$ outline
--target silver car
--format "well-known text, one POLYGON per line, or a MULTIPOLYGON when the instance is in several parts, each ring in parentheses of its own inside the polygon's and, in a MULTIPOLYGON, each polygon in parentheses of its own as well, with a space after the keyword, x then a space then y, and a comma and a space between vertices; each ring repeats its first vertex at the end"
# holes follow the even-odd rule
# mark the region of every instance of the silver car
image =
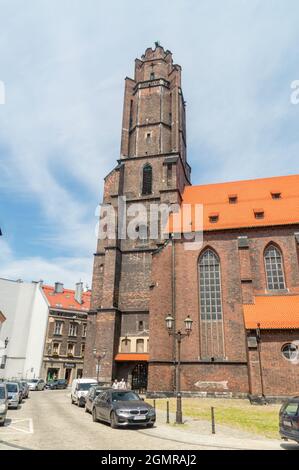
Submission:
POLYGON ((22 401, 22 392, 20 388, 18 383, 14 382, 7 382, 6 385, 7 392, 8 398, 8 408, 12 408, 17 409, 19 405, 22 401))
POLYGON ((29 388, 29 390, 44 390, 45 386, 45 381, 42 379, 30 379, 27 381, 29 388))
POLYGON ((0 426, 2 426, 4 425, 8 407, 8 401, 6 385, 4 383, 0 383, 0 426))

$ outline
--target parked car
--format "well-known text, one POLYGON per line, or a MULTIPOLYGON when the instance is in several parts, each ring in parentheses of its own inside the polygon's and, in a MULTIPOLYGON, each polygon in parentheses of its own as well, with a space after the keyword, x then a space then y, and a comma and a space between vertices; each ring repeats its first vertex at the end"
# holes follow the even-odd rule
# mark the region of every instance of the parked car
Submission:
POLYGON ((94 400, 92 408, 92 417, 94 422, 102 420, 110 423, 112 428, 116 428, 119 426, 138 425, 142 424, 148 427, 153 427, 156 420, 156 415, 155 410, 151 405, 146 403, 133 391, 117 390, 112 389, 102 393, 94 400))
POLYGON ((7 393, 8 397, 8 407, 11 408, 17 409, 20 403, 21 405, 23 397, 22 395, 22 391, 20 388, 19 384, 16 382, 6 382, 7 393))
POLYGON ((85 411, 90 413, 92 412, 92 408, 93 402, 98 395, 102 392, 106 390, 107 390, 108 387, 97 385, 95 385, 90 387, 88 392, 85 398, 85 411))
POLYGON ((27 381, 29 388, 29 390, 44 390, 45 386, 45 381, 42 379, 31 379, 27 381))
POLYGON ((3 426, 5 422, 8 406, 8 398, 6 385, 4 383, 0 383, 0 426, 3 426))
POLYGON ((97 385, 97 381, 94 379, 90 379, 87 378, 83 379, 74 379, 72 383, 71 394, 71 402, 72 404, 76 404, 80 407, 83 407, 85 404, 85 400, 88 392, 91 386, 96 385, 97 385))
POLYGON ((23 386, 23 392, 24 398, 28 398, 29 396, 29 386, 26 380, 21 380, 21 382, 23 386))
POLYGON ((68 383, 66 379, 56 379, 58 380, 53 380, 49 381, 46 383, 45 388, 53 390, 54 389, 66 389, 68 385, 68 383))
POLYGON ((279 431, 282 439, 287 440, 291 440, 295 441, 299 444, 299 396, 292 398, 288 399, 282 406, 280 410, 279 417, 279 431))
POLYGON ((24 399, 28 398, 29 394, 29 387, 27 382, 23 380, 17 382, 19 385, 22 391, 22 395, 23 399, 24 399))

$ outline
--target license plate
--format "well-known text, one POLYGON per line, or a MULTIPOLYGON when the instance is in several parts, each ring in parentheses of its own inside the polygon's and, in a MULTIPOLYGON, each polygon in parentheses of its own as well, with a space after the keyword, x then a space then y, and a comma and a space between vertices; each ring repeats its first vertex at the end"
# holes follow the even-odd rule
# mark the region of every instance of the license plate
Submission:
POLYGON ((146 417, 141 415, 137 416, 134 416, 134 420, 138 421, 142 421, 146 419, 146 417))
POLYGON ((284 426, 288 427, 292 427, 292 426, 291 422, 284 420, 283 423, 284 426))

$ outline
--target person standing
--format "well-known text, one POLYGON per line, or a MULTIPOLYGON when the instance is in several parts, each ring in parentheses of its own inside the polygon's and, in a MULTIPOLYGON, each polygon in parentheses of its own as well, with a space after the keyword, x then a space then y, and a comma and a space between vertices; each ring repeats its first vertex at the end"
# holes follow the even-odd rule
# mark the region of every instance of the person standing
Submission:
POLYGON ((126 383, 123 377, 122 379, 119 383, 119 388, 123 390, 124 390, 128 387, 126 387, 126 383))
POLYGON ((114 389, 118 389, 119 387, 119 381, 118 383, 117 379, 115 379, 112 385, 113 390, 114 389))

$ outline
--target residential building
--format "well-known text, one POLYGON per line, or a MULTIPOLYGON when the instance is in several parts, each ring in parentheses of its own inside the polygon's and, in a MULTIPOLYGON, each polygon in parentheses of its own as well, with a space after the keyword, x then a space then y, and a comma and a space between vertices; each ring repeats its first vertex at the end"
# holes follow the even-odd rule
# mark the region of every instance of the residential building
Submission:
POLYGON ((43 291, 49 303, 49 317, 44 352, 42 376, 45 380, 50 380, 56 378, 65 378, 69 383, 75 378, 80 378, 83 374, 83 362, 85 349, 87 320, 87 313, 90 307, 90 291, 83 292, 83 283, 80 282, 76 284, 76 290, 65 289, 62 283, 56 281, 55 286, 43 286, 43 291))
POLYGON ((44 295, 39 282, 34 282, 30 283, 21 281, 16 281, 5 279, 0 279, 0 309, 4 314, 6 318, 0 329, 0 339, 1 343, 0 348, 1 359, 0 378, 10 379, 11 378, 32 378, 40 376, 43 356, 43 351, 48 318, 48 302, 44 295))

